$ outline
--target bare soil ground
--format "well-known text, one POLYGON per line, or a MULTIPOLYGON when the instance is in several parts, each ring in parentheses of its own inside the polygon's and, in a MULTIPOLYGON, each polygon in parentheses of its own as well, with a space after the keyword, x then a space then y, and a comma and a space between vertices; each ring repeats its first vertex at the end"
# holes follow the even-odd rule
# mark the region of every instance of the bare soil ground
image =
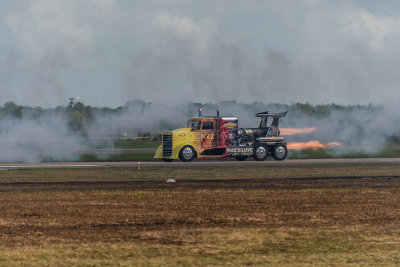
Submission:
POLYGON ((0 253, 0 263, 9 264, 43 263, 88 265, 109 264, 148 265, 164 263, 184 265, 225 265, 234 260, 239 264, 258 265, 284 263, 324 264, 328 263, 341 264, 399 264, 399 259, 394 256, 400 247, 400 176, 385 174, 385 169, 396 170, 396 166, 379 165, 383 174, 362 175, 358 172, 338 176, 332 175, 318 176, 314 173, 324 173, 323 168, 333 168, 321 165, 309 178, 304 176, 305 167, 292 171, 300 176, 258 178, 243 172, 243 178, 222 177, 217 179, 211 177, 181 178, 175 183, 166 183, 166 179, 106 180, 99 171, 99 179, 76 181, 61 180, 34 182, 0 182, 0 248, 6 252, 0 253), (71 261, 81 250, 89 251, 79 262, 71 261), (376 261, 375 254, 384 257, 376 261), (70 254, 66 255, 61 252, 70 250, 70 254), (128 256, 120 251, 129 251, 128 256), (163 261, 152 261, 157 258, 163 261))
MULTIPOLYGON (((0 185, 2 192, 0 199, 0 247, 8 246, 38 244, 45 242, 96 242, 141 241, 139 233, 144 230, 166 230, 199 227, 266 227, 270 229, 281 227, 300 227, 321 228, 368 225, 373 226, 397 226, 400 221, 400 180, 383 178, 334 179, 321 177, 320 179, 264 179, 185 181, 168 184, 164 181, 134 182, 67 182, 6 184, 0 185)), ((168 242, 165 240, 144 240, 148 242, 168 242)), ((169 242, 181 242, 177 240, 169 242)))

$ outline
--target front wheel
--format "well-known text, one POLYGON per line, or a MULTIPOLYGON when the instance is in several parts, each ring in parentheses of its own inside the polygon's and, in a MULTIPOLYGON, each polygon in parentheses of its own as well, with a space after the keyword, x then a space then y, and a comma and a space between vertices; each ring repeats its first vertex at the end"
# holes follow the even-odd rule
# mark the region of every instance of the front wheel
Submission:
POLYGON ((254 149, 253 158, 257 161, 263 161, 267 158, 268 154, 268 151, 267 146, 266 146, 263 144, 255 144, 254 149))
POLYGON ((180 150, 179 155, 180 160, 181 160, 185 162, 189 162, 193 160, 195 156, 195 151, 193 147, 188 145, 186 146, 185 146, 180 150))
POLYGON ((283 160, 287 157, 288 151, 287 152, 287 147, 283 144, 277 143, 279 144, 275 144, 272 151, 272 156, 275 160, 279 160, 279 161, 283 160))

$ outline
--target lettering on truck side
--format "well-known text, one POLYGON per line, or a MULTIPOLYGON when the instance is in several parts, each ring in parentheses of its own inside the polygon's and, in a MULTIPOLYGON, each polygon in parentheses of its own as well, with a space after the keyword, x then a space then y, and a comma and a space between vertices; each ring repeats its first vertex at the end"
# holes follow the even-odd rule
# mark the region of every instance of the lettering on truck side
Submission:
POLYGON ((231 148, 227 148, 227 150, 226 150, 229 155, 237 156, 238 155, 244 155, 249 156, 253 155, 253 148, 251 147, 242 147, 244 148, 238 147, 229 147, 231 148))
POLYGON ((188 134, 184 133, 182 134, 177 134, 176 139, 179 140, 193 140, 191 139, 198 140, 203 140, 204 138, 209 139, 215 139, 215 134, 196 133, 190 133, 188 134))

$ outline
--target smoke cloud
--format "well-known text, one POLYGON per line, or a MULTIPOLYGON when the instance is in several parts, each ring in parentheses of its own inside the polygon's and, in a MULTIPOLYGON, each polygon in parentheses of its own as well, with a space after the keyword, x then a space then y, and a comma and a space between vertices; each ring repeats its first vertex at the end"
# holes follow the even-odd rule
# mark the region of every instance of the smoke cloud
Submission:
MULTIPOLYGON (((0 3, 0 49, 0 98, 3 102, 12 101, 22 105, 47 107, 66 106, 69 97, 80 96, 85 105, 118 107, 133 99, 141 99, 154 105, 128 105, 114 114, 96 114, 86 130, 89 137, 157 131, 184 126, 188 117, 195 114, 192 103, 218 103, 193 105, 204 108, 205 112, 214 113, 217 107, 224 114, 238 116, 242 127, 254 127, 259 124, 253 113, 267 109, 278 112, 286 108, 292 109, 287 118, 282 119, 282 127, 318 127, 318 131, 306 135, 289 137, 293 142, 314 138, 326 142, 344 142, 340 149, 373 151, 384 145, 386 138, 398 134, 400 67, 400 3, 394 0, 374 1, 345 0, 341 1, 298 0, 280 1, 193 1, 160 0, 135 1, 92 0, 85 1, 17 0, 0 3), (355 106, 372 104, 373 109, 333 110, 322 116, 310 116, 295 109, 291 103, 308 103, 315 105, 330 103, 355 106), (285 105, 268 105, 262 103, 280 103, 285 105)), ((59 158, 68 158, 72 155, 64 148, 84 148, 81 138, 70 132, 67 119, 52 117, 34 119, 23 117, 17 120, 3 120, 0 129, 1 149, 5 152, 0 161, 38 161, 50 155, 59 158)))
POLYGON ((391 106, 358 106, 321 105, 297 104, 265 104, 258 102, 250 104, 239 103, 235 101, 227 101, 216 103, 191 103, 176 105, 171 105, 151 103, 136 100, 116 109, 91 107, 80 104, 76 110, 71 107, 59 107, 52 109, 31 108, 18 106, 13 103, 6 103, 0 110, 0 162, 37 162, 49 160, 79 160, 81 154, 90 148, 108 140, 112 146, 114 137, 132 137, 149 134, 156 137, 163 131, 186 127, 188 118, 197 116, 198 108, 202 108, 204 115, 215 115, 217 108, 222 116, 238 117, 240 128, 253 128, 258 127, 259 119, 255 117, 255 113, 268 110, 272 112, 278 112, 289 111, 288 116, 280 119, 280 128, 313 128, 307 133, 284 136, 288 142, 308 142, 312 140, 317 140, 323 143, 340 143, 344 145, 335 147, 330 151, 334 153, 375 153, 385 148, 389 138, 399 136, 400 128, 400 116, 395 116, 391 106))
POLYGON ((396 102, 400 101, 397 86, 400 81, 400 57, 398 51, 400 39, 400 4, 395 0, 378 1, 316 1, 312 0, 290 1, 184 1, 130 1, 92 0, 83 2, 76 0, 57 2, 46 0, 16 1, 0 3, 0 12, 4 22, 0 26, 0 46, 3 52, 0 58, 0 99, 25 105, 52 107, 65 104, 69 96, 80 96, 85 103, 97 106, 122 106, 127 100, 138 99, 159 103, 178 104, 193 102, 218 102, 232 99, 246 103, 257 101, 268 103, 337 103, 343 105, 396 102))
POLYGON ((1 121, 0 142, 0 162, 38 162, 50 160, 79 160, 79 152, 87 148, 88 144, 81 136, 70 131, 67 126, 65 118, 55 115, 50 117, 44 116, 37 119, 28 118, 16 119, 5 119, 1 121))
POLYGON ((313 140, 318 140, 324 143, 338 142, 344 145, 334 148, 332 152, 342 152, 346 153, 357 152, 373 153, 384 149, 388 138, 399 136, 400 128, 400 117, 395 115, 391 106, 348 106, 328 105, 314 106, 307 104, 265 104, 257 102, 250 104, 237 103, 236 101, 226 101, 214 104, 210 103, 206 104, 194 103, 171 106, 160 104, 149 104, 139 101, 135 101, 128 104, 121 113, 104 116, 96 116, 96 120, 90 128, 89 135, 94 136, 118 136, 148 133, 155 135, 159 134, 164 130, 172 130, 179 128, 186 127, 188 118, 197 116, 198 108, 202 108, 204 115, 215 115, 217 109, 221 111, 221 116, 234 116, 239 118, 239 127, 246 128, 256 128, 259 124, 259 118, 255 118, 255 113, 268 110, 274 113, 278 112, 289 111, 288 115, 280 120, 280 128, 317 128, 317 130, 309 133, 286 136, 286 140, 290 142, 307 142, 313 140))

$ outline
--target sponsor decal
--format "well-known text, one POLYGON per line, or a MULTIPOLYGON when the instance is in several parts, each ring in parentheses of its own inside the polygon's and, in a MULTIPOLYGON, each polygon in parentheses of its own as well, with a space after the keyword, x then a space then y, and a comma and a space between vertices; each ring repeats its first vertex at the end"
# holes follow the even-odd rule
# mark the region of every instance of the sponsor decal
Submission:
POLYGON ((226 149, 227 153, 227 154, 235 156, 242 155, 250 156, 253 155, 253 147, 230 147, 226 149))
POLYGON ((228 122, 230 123, 227 123, 223 125, 225 128, 232 129, 237 128, 237 124, 233 122, 228 122))
POLYGON ((205 139, 212 140, 213 140, 216 138, 216 134, 210 133, 179 133, 175 135, 176 140, 197 140, 197 141, 205 139))

